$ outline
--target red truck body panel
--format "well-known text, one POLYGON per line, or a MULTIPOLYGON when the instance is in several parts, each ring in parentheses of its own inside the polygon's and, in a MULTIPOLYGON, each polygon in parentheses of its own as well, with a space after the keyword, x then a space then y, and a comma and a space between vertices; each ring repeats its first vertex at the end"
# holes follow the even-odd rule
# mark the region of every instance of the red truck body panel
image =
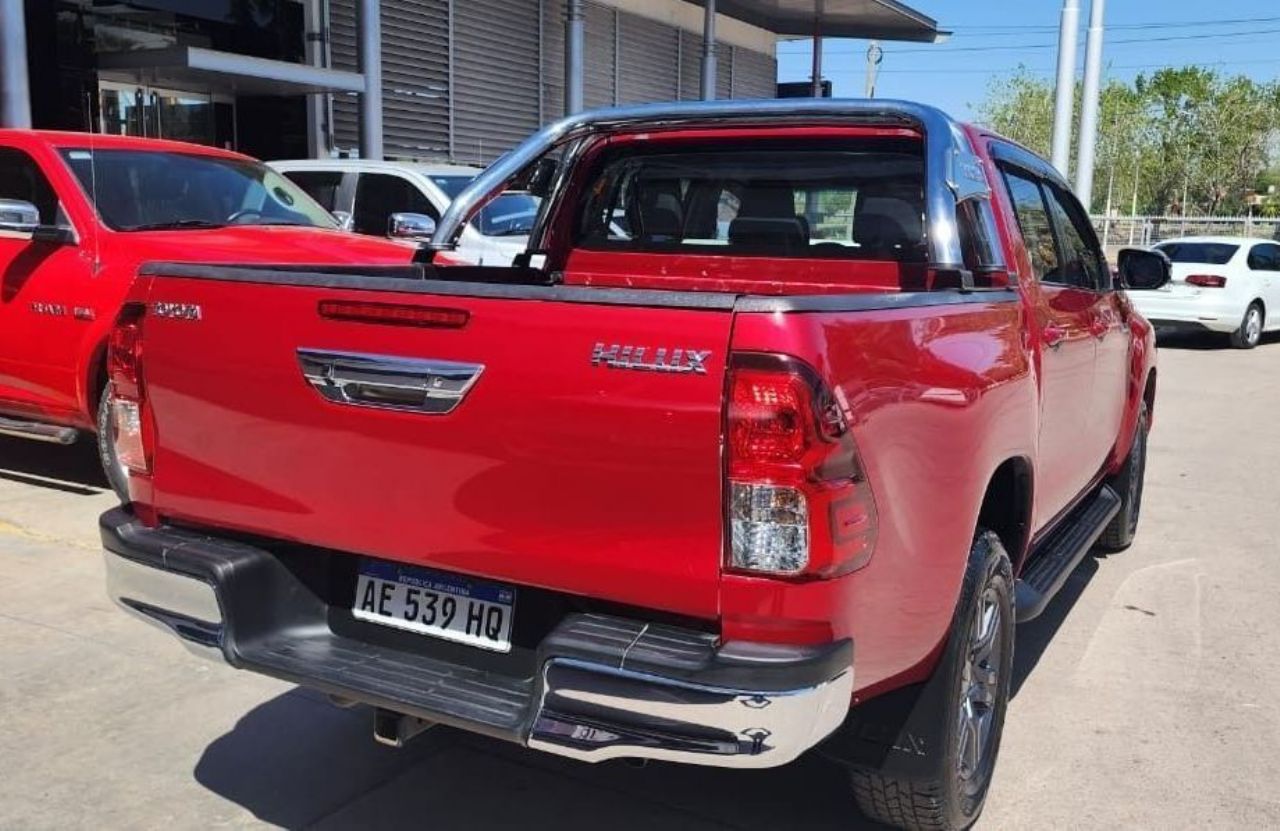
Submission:
POLYGON ((9 148, 29 155, 49 182, 78 238, 74 244, 41 243, 22 235, 0 232, 0 272, 4 278, 0 299, 0 413, 93 430, 106 337, 140 264, 148 261, 315 264, 409 264, 416 249, 410 245, 319 228, 299 227, 235 226, 218 229, 121 232, 106 228, 58 151, 63 147, 169 152, 241 159, 247 158, 228 151, 178 142, 65 132, 0 130, 0 149, 9 148))
POLYGON ((174 520, 227 527, 270 536, 714 619, 721 559, 721 397, 731 315, 727 311, 590 306, 482 298, 379 293, 378 302, 465 310, 470 320, 459 329, 421 329, 320 319, 320 301, 361 300, 367 292, 303 287, 270 290, 233 282, 163 279, 151 291, 149 302, 195 303, 203 309, 200 322, 150 318, 145 323, 147 393, 158 419, 154 508, 174 520), (456 411, 437 416, 338 405, 325 401, 303 380, 297 348, 467 362, 482 354, 485 369, 456 411), (674 332, 670 346, 710 351, 706 375, 670 376, 592 368, 589 361, 602 332, 620 343, 660 341, 674 332))

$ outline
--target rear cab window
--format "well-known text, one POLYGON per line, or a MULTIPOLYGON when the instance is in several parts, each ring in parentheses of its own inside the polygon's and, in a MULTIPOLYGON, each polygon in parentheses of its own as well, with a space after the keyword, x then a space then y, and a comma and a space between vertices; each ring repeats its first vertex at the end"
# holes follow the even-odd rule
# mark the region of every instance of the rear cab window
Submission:
POLYGON ((589 183, 576 234, 576 246, 589 250, 745 257, 824 258, 922 263, 927 259, 924 225, 923 162, 918 141, 877 140, 857 142, 827 142, 803 146, 760 141, 727 148, 722 144, 693 147, 627 147, 605 154, 589 183))

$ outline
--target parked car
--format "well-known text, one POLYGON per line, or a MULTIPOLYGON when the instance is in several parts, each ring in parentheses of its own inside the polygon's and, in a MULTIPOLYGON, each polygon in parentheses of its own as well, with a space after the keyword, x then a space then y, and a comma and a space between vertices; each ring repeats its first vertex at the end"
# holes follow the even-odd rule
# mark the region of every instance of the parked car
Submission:
MULTIPOLYGON (((330 267, 345 263, 409 265, 416 246, 382 240, 353 239, 339 230, 335 221, 298 188, 257 161, 234 153, 182 143, 71 133, 0 130, 0 376, 0 433, 67 444, 100 428, 106 419, 106 338, 140 264, 147 261, 226 263, 268 262, 330 267)), ((112 444, 103 444, 105 468, 118 490, 125 488, 124 474, 110 457, 112 444)))
POLYGON ((1216 237, 1204 236, 1171 239, 1154 247, 1172 260, 1172 281, 1159 291, 1139 293, 1132 301, 1160 332, 1209 332, 1227 334, 1233 347, 1250 350, 1258 344, 1263 333, 1280 329, 1280 243, 1244 237, 1216 237))
MULTIPOLYGON (((270 164, 309 193, 318 202, 343 220, 351 230, 368 235, 428 240, 450 201, 481 172, 480 168, 456 165, 349 159, 275 161, 270 164)), ((510 265, 514 256, 523 252, 538 209, 538 200, 525 192, 509 192, 498 196, 466 225, 452 254, 456 263, 483 265, 510 265)))
MULTIPOLYGON (((101 517, 111 596, 205 655, 373 707, 375 736, 394 744, 437 722, 588 762, 624 757, 742 768, 781 766, 814 746, 846 767, 863 812, 903 828, 965 828, 979 815, 992 777, 1010 690, 1015 622, 1039 615, 1092 545, 1123 550, 1136 532, 1157 377, 1152 329, 1116 287, 1086 214, 1053 166, 1016 145, 915 103, 814 100, 657 104, 572 116, 534 136, 479 177, 444 213, 432 246, 448 253, 474 211, 514 183, 544 181, 547 222, 528 243, 539 255, 518 268, 436 267, 425 281, 188 265, 154 266, 134 287, 112 339, 118 453, 130 470, 131 504, 101 517), (159 312, 158 301, 194 311, 182 318, 159 312)), ((1164 256, 1134 249, 1120 255, 1120 277, 1130 289, 1159 287, 1170 277, 1164 256)))

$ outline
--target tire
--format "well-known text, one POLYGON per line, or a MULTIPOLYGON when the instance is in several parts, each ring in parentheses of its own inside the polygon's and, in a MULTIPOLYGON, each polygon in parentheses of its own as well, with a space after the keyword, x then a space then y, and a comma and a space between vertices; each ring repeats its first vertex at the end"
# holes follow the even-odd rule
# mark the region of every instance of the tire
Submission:
POLYGON ((1247 308, 1239 328, 1229 336, 1232 347, 1239 349, 1254 349, 1260 341, 1265 321, 1264 311, 1259 303, 1254 302, 1247 308))
POLYGON ((128 489, 128 475, 115 452, 113 438, 113 425, 110 409, 111 385, 106 383, 99 397, 96 420, 98 456, 108 483, 123 503, 127 504, 130 500, 128 489))
POLYGON ((865 816, 900 829, 943 831, 969 828, 980 816, 994 771, 1010 692, 1014 634, 1013 577, 1009 557, 996 534, 981 529, 972 543, 961 596, 941 662, 918 696, 916 710, 893 745, 898 751, 905 743, 934 748, 932 752, 916 751, 904 766, 892 753, 877 767, 847 764, 856 803, 865 816), (922 743, 923 734, 932 738, 922 743))
POLYGON ((1149 425, 1148 405, 1145 400, 1141 403, 1134 438, 1122 469, 1108 480, 1108 484, 1121 497, 1122 506, 1105 529, 1095 545, 1104 552, 1118 552, 1130 547, 1135 536, 1140 514, 1144 485, 1149 425))

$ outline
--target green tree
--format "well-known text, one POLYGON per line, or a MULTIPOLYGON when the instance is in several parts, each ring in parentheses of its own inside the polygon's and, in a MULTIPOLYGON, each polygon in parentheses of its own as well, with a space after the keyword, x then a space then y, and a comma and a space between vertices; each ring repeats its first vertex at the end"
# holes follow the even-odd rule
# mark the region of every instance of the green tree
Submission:
MULTIPOLYGON (((1149 76, 1139 75, 1131 84, 1113 80, 1101 89, 1093 210, 1109 205, 1128 205, 1136 193, 1139 212, 1160 213, 1243 211, 1247 194, 1277 157, 1277 145, 1280 134, 1280 83, 1263 84, 1244 77, 1224 78, 1202 67, 1165 68, 1149 76)), ((1021 70, 993 82, 985 102, 979 107, 980 119, 991 128, 1047 156, 1052 138, 1053 83, 1021 70)))

